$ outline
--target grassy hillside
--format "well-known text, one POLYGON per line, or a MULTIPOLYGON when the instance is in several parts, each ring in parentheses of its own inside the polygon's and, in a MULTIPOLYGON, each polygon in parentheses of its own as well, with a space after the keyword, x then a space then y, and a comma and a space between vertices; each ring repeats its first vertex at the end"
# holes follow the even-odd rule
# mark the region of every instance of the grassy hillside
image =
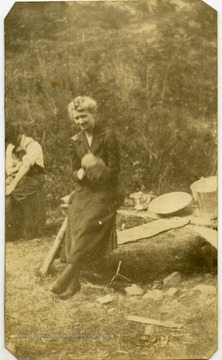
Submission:
POLYGON ((200 177, 215 174, 217 161, 216 134, 217 104, 216 12, 201 1, 192 2, 185 0, 178 2, 166 0, 129 2, 73 2, 16 3, 5 20, 5 109, 6 122, 19 122, 27 133, 38 139, 43 146, 48 177, 47 184, 48 204, 56 204, 60 198, 72 189, 70 178, 70 160, 67 146, 71 134, 78 130, 70 124, 67 115, 67 106, 74 96, 85 94, 94 97, 99 103, 100 117, 114 128, 120 140, 122 156, 122 183, 127 193, 139 190, 153 191, 159 193, 174 190, 188 190, 191 183, 200 177))

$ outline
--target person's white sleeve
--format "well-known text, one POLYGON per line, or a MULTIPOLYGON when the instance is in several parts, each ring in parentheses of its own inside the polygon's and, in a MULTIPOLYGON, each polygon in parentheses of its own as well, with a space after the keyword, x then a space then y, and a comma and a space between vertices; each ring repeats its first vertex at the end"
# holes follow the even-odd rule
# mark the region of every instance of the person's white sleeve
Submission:
POLYGON ((6 158, 5 162, 6 172, 7 173, 9 169, 13 167, 14 163, 13 159, 12 152, 14 148, 14 145, 10 144, 9 144, 6 149, 6 158))
POLYGON ((32 143, 28 145, 26 149, 26 153, 23 157, 22 160, 24 165, 25 164, 31 166, 32 166, 36 163, 38 159, 41 155, 42 151, 40 144, 34 141, 32 143))

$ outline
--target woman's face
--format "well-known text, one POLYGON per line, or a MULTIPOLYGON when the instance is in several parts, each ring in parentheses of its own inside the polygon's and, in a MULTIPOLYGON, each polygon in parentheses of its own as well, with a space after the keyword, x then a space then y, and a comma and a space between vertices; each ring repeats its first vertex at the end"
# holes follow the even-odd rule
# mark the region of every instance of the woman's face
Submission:
POLYGON ((86 110, 79 112, 75 112, 74 115, 74 119, 76 124, 83 130, 87 132, 92 132, 94 128, 94 122, 95 124, 94 116, 93 114, 86 110))

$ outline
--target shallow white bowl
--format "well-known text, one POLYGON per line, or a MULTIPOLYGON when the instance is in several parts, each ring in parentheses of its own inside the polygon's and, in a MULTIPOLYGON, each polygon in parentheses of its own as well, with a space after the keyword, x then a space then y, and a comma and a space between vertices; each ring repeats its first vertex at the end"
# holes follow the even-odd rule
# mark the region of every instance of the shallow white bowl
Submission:
POLYGON ((192 200, 192 196, 187 193, 183 192, 171 192, 173 193, 168 193, 160 196, 154 199, 149 205, 149 211, 158 214, 163 215, 167 215, 175 213, 185 208, 190 204, 192 200))

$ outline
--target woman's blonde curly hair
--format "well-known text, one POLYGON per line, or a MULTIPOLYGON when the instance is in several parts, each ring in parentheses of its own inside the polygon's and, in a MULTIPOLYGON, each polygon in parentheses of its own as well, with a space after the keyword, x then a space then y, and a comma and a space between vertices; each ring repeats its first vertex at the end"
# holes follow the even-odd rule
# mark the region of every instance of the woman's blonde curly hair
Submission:
POLYGON ((68 114, 71 120, 72 119, 73 119, 75 111, 76 112, 80 112, 85 110, 88 111, 93 114, 96 112, 97 108, 97 104, 95 100, 89 97, 85 96, 77 96, 73 101, 69 103, 68 108, 68 114))

